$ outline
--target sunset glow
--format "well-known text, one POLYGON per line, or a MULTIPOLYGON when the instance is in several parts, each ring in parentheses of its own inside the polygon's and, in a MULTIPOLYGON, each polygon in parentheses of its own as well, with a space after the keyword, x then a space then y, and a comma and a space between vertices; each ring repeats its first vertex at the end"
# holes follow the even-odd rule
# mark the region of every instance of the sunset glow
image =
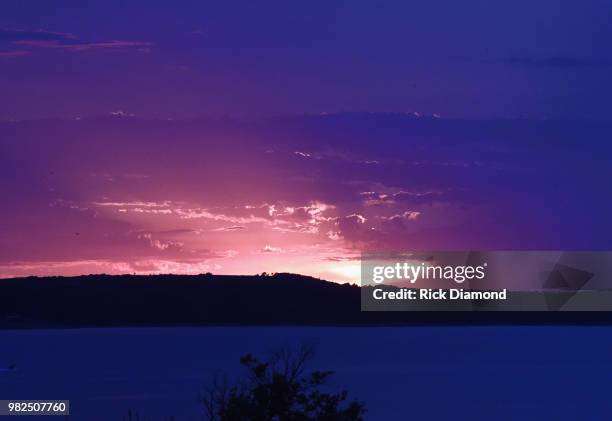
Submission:
MULTIPOLYGON (((360 252, 370 250, 473 249, 610 249, 612 201, 602 187, 610 178, 610 93, 609 22, 601 19, 576 19, 570 31, 565 22, 552 20, 544 38, 537 11, 521 12, 521 31, 510 18, 518 10, 510 3, 493 7, 448 2, 445 12, 454 19, 440 19, 438 8, 426 2, 411 4, 399 2, 387 8, 321 3, 306 6, 191 3, 180 8, 99 3, 75 19, 40 1, 38 7, 7 6, 0 20, 0 277, 97 273, 228 273, 297 272, 340 282, 357 282, 360 252)), ((603 12, 567 5, 566 16, 608 16, 603 12)))

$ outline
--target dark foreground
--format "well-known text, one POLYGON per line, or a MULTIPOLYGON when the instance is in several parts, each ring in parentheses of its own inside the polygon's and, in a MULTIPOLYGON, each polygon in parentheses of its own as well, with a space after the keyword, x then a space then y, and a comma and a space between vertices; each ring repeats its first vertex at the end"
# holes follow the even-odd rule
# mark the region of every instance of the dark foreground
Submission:
POLYGON ((0 328, 93 327, 142 326, 247 325, 372 325, 539 324, 608 324, 612 322, 612 312, 488 312, 480 311, 458 312, 362 312, 360 308, 360 288, 354 285, 333 283, 299 275, 278 274, 273 276, 230 276, 208 275, 190 276, 168 275, 146 276, 122 276, 96 275, 73 277, 28 278, 0 280, 0 328))
POLYGON ((330 387, 334 390, 347 389, 350 397, 363 400, 367 408, 366 421, 443 420, 609 420, 612 416, 609 386, 612 375, 612 329, 608 327, 527 326, 455 327, 231 327, 13 330, 0 332, 0 396, 4 399, 70 399, 73 421, 122 421, 130 407, 139 412, 141 421, 168 421, 172 415, 176 421, 202 420, 198 395, 218 372, 226 373, 232 378, 245 376, 238 359, 248 351, 260 357, 280 347, 314 342, 318 349, 310 368, 335 371, 330 387), (11 372, 1 372, 10 363, 17 368, 11 372))

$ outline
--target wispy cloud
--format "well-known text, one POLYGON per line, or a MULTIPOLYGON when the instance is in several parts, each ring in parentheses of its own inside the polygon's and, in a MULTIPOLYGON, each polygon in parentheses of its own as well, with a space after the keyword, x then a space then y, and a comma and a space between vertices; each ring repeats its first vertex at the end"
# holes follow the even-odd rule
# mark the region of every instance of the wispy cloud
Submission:
POLYGON ((22 56, 30 54, 30 51, 20 50, 16 50, 18 51, 0 51, 0 58, 13 58, 22 56))
MULTIPOLYGON (((0 43, 7 43, 21 48, 44 49, 52 49, 78 52, 96 50, 118 50, 133 49, 144 52, 150 51, 154 44, 150 42, 127 40, 95 40, 87 41, 81 40, 74 34, 66 32, 57 32, 42 30, 22 30, 0 29, 0 43)), ((13 57, 30 53, 30 51, 19 50, 0 53, 0 57, 13 57)))
POLYGON ((12 42, 29 40, 30 41, 63 41, 72 40, 78 38, 73 34, 69 33, 40 30, 31 31, 29 30, 22 30, 0 29, 0 42, 12 42))
POLYGON ((229 226, 227 227, 222 227, 211 230, 217 232, 228 231, 239 231, 244 230, 247 228, 243 226, 229 226))
POLYGON ((207 272, 215 269, 215 264, 200 258, 195 260, 177 260, 155 259, 149 259, 118 261, 120 260, 84 260, 62 261, 30 262, 15 262, 0 264, 0 279, 18 276, 41 276, 60 273, 68 276, 86 273, 130 273, 142 275, 148 275, 162 273, 189 274, 198 274, 207 272))
POLYGON ((63 42, 52 40, 20 40, 18 41, 14 41, 13 44, 28 47, 39 48, 58 49, 70 51, 83 51, 109 49, 114 49, 112 50, 133 48, 149 50, 154 44, 149 42, 116 40, 97 42, 63 42))
POLYGON ((421 215, 421 212, 417 211, 406 211, 401 214, 396 214, 389 217, 383 216, 382 215, 381 219, 391 221, 401 220, 405 219, 413 221, 418 219, 417 218, 421 215))
POLYGON ((269 246, 271 245, 266 245, 266 246, 262 248, 261 252, 264 253, 278 253, 282 252, 282 249, 277 247, 269 246))
POLYGON ((528 66, 546 68, 580 68, 603 67, 612 65, 612 60, 589 58, 584 58, 565 56, 558 56, 543 58, 544 57, 524 56, 513 56, 498 60, 498 61, 504 64, 520 66, 528 66))

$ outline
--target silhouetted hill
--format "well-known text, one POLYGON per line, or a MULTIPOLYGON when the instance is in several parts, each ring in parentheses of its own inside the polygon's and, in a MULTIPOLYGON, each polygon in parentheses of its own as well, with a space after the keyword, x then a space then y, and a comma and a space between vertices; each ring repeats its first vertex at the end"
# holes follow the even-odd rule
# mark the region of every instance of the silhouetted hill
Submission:
POLYGON ((280 324, 342 325, 385 324, 438 324, 545 323, 609 323, 612 319, 607 313, 570 313, 556 312, 540 313, 518 312, 511 313, 493 312, 360 312, 360 288, 354 285, 333 283, 309 277, 291 274, 277 274, 272 276, 174 275, 134 276, 93 275, 73 277, 34 277, 0 280, 0 327, 9 328, 128 326, 217 325, 234 324, 247 325, 280 324))
POLYGON ((0 280, 0 317, 5 325, 22 325, 26 324, 64 326, 168 325, 187 324, 251 324, 352 322, 359 313, 359 288, 351 285, 341 285, 303 276, 288 274, 279 274, 272 276, 175 275, 131 276, 92 275, 73 277, 34 277, 0 280))

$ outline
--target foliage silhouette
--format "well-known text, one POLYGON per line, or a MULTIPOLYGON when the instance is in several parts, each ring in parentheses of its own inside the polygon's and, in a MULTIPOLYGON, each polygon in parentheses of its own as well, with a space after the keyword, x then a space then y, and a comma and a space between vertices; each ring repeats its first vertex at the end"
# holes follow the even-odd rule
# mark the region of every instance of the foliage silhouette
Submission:
POLYGON ((308 371, 307 367, 314 355, 314 346, 303 346, 297 349, 284 349, 274 354, 264 362, 250 354, 244 355, 239 361, 247 369, 247 377, 242 381, 233 385, 225 378, 215 378, 210 387, 205 390, 202 399, 205 420, 210 421, 361 421, 366 410, 363 403, 355 400, 347 402, 348 393, 345 389, 334 394, 323 390, 325 384, 334 373, 330 371, 308 371))

